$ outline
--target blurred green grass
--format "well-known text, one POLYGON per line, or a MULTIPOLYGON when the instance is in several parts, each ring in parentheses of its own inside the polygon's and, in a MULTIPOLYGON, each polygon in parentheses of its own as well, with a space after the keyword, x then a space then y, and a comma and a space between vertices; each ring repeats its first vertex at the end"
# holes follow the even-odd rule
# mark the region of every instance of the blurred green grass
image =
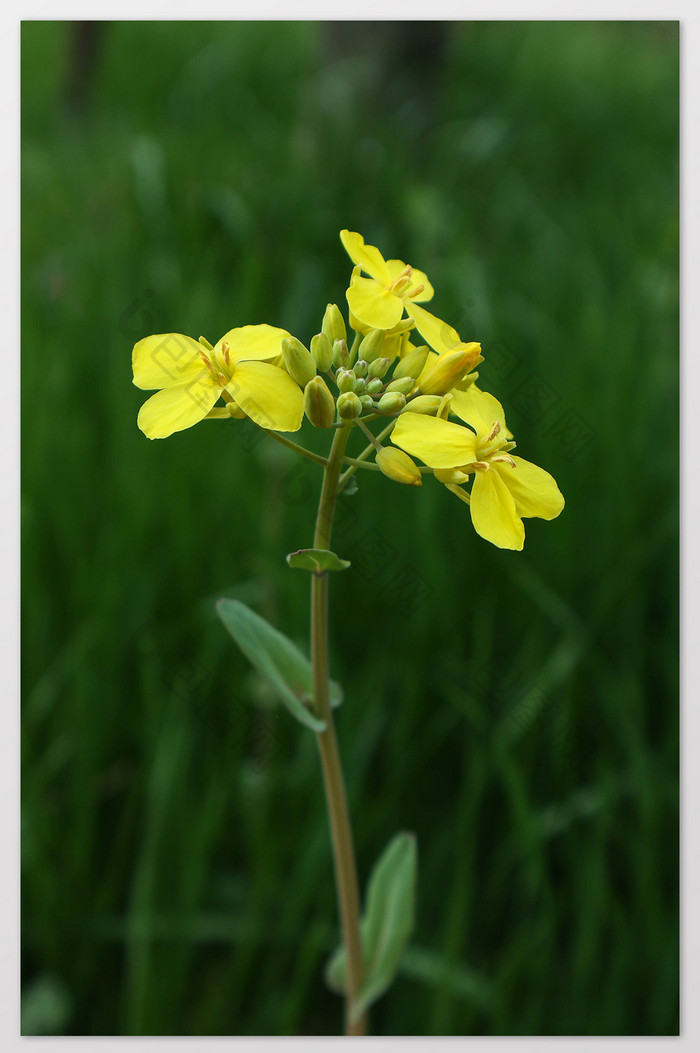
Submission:
POLYGON ((674 1034, 678 1028, 677 804, 678 28, 676 23, 448 23, 442 51, 390 60, 372 26, 362 47, 323 23, 107 23, 83 116, 65 112, 71 26, 31 21, 22 28, 23 792, 24 1034, 335 1034, 341 1002, 323 987, 322 966, 337 937, 329 850, 314 741, 274 708, 213 616, 213 600, 235 594, 305 642, 308 582, 285 566, 284 554, 310 542, 319 475, 239 426, 208 423, 163 443, 148 443, 134 425, 142 394, 131 386, 130 345, 143 334, 173 330, 216 338, 230 326, 265 320, 310 339, 329 299, 343 303, 349 269, 336 234, 344 226, 428 271, 437 291, 434 310, 484 346, 482 384, 503 399, 522 454, 553 471, 568 502, 555 523, 528 521, 525 553, 498 552, 475 537, 465 508, 439 485, 408 492, 370 474, 340 510, 335 547, 355 568, 333 583, 333 672, 347 688, 339 722, 362 878, 396 829, 413 829, 419 844, 419 907, 415 938, 396 986, 372 1011, 374 1034, 674 1034))

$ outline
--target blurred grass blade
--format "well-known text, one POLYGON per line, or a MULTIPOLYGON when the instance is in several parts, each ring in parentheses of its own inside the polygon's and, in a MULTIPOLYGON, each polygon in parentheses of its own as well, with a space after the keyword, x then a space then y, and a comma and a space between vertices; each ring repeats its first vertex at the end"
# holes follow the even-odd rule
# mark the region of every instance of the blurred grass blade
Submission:
MULTIPOLYGON (((261 675, 265 678, 294 717, 305 726, 315 731, 324 731, 325 722, 315 717, 308 707, 313 697, 311 663, 288 638, 270 625, 265 619, 237 600, 221 599, 217 604, 217 612, 221 620, 242 651, 261 675)), ((342 691, 339 685, 331 681, 331 703, 338 706, 342 700, 342 691)))
MULTIPOLYGON (((390 986, 397 972, 404 949, 410 937, 414 923, 417 856, 415 835, 408 833, 398 833, 388 845, 370 875, 361 930, 365 968, 365 980, 352 1011, 353 1019, 358 1019, 390 986)), ((326 981, 333 990, 343 993, 346 982, 346 951, 341 947, 334 954, 327 965, 326 981)))

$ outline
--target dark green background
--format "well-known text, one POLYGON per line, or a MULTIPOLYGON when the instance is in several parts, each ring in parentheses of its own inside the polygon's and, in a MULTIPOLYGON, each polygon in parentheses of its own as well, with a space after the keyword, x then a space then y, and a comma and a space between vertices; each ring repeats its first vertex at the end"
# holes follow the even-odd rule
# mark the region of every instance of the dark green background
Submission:
POLYGON ((555 523, 528 520, 524 553, 497 551, 474 534, 466 508, 437 483, 409 490, 368 472, 340 510, 335 547, 354 567, 332 581, 332 669, 347 691, 338 719, 363 884, 374 860, 398 828, 416 831, 419 848, 419 906, 414 938, 394 988, 372 1011, 375 1035, 674 1034, 677 1030, 677 809, 678 25, 674 23, 112 23, 82 52, 71 24, 34 22, 22 26, 23 414, 23 1026, 26 1034, 336 1034, 342 1002, 323 986, 322 967, 338 936, 326 821, 313 737, 275 707, 213 615, 216 597, 236 595, 306 645, 308 581, 285 565, 284 554, 310 543, 320 473, 240 423, 207 422, 164 442, 148 442, 135 426, 143 394, 131 385, 131 344, 151 332, 178 331, 215 340, 231 326, 267 321, 310 340, 330 299, 343 305, 350 266, 337 236, 343 226, 427 271, 437 290, 432 309, 484 348, 481 384, 502 399, 521 454, 553 472, 568 502, 555 523))

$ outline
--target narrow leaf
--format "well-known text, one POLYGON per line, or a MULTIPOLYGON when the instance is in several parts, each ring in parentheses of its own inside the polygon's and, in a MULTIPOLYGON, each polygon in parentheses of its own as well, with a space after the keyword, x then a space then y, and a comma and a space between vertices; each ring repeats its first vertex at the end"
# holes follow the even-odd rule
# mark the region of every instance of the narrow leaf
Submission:
MULTIPOLYGON (((352 1010, 353 1019, 357 1020, 391 985, 398 969, 402 954, 412 932, 414 921, 417 856, 415 835, 401 832, 393 838, 376 864, 369 878, 364 912, 361 924, 361 934, 365 974, 363 984, 352 1010)), ((333 990, 343 992, 346 987, 346 951, 341 947, 334 954, 326 967, 326 981, 333 990)))
MULTIPOLYGON (((265 619, 237 600, 222 599, 217 602, 217 612, 224 625, 245 655, 260 674, 265 678, 294 717, 305 726, 315 731, 325 730, 325 722, 316 717, 309 707, 313 697, 313 681, 311 663, 288 638, 270 625, 265 619)), ((342 700, 342 688, 332 680, 330 686, 331 705, 338 706, 342 700)))
POLYGON ((287 555, 286 559, 290 567, 294 569, 303 569, 318 573, 329 571, 341 571, 350 567, 350 562, 339 557, 333 551, 320 549, 302 549, 287 555))

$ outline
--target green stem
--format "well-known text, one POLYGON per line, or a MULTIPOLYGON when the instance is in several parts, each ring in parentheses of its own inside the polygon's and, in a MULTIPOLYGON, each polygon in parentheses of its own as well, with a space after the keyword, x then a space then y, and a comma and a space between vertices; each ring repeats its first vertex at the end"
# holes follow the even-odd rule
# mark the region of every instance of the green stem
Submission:
POLYGON ((325 458, 305 448, 277 432, 262 428, 263 431, 281 444, 289 448, 302 455, 313 462, 321 465, 325 468, 328 463, 325 458))
POLYGON ((379 471, 379 466, 373 463, 369 463, 365 460, 350 457, 346 455, 343 458, 343 464, 353 465, 357 468, 364 468, 372 470, 379 471))
MULTIPOLYGON (((338 493, 342 492, 349 478, 354 474, 357 469, 357 465, 352 465, 341 475, 338 485, 338 493)), ((374 438, 379 442, 389 434, 395 425, 395 420, 393 420, 374 438)), ((366 447, 355 460, 364 461, 373 451, 375 447, 373 443, 369 443, 366 447)))
MULTIPOLYGON (((360 918, 360 902, 352 834, 342 769, 329 695, 328 621, 328 573, 313 573, 311 589, 311 644, 315 706, 317 715, 327 723, 325 730, 317 734, 325 788, 333 849, 336 886, 347 966, 346 1015, 346 1035, 366 1035, 366 1014, 353 1024, 350 1011, 362 985, 363 967, 359 922, 360 918)), ((344 427, 336 431, 324 475, 314 538, 314 548, 329 549, 341 465, 352 422, 344 427)))

